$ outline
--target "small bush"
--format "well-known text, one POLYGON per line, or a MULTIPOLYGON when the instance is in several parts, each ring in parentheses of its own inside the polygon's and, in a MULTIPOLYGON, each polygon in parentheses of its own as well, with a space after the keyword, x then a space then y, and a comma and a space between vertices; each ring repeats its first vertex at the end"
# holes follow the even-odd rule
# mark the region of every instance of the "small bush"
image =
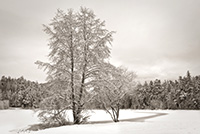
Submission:
POLYGON ((3 101, 0 101, 0 109, 4 109, 4 105, 3 101))
POLYGON ((152 109, 162 109, 163 105, 163 103, 159 100, 151 100, 150 103, 152 107, 152 109))
POLYGON ((69 106, 64 104, 66 104, 64 100, 57 95, 55 94, 51 96, 44 99, 40 104, 40 110, 41 110, 38 115, 39 119, 44 123, 42 124, 46 124, 46 126, 51 126, 58 125, 60 126, 69 124, 69 120, 66 115, 66 111, 68 107, 69 106))
POLYGON ((9 100, 2 100, 4 101, 0 101, 0 109, 8 109, 9 107, 9 100))

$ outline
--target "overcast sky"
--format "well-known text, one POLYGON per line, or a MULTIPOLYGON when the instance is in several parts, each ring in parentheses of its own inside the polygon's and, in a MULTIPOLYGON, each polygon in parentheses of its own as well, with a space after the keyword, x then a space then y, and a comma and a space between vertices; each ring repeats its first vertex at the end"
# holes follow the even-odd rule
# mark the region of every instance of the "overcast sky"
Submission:
POLYGON ((189 69, 192 75, 200 75, 200 0, 0 0, 0 76, 4 75, 17 78, 23 76, 27 79, 41 82, 45 82, 46 75, 43 71, 38 69, 34 62, 38 60, 47 61, 47 55, 49 51, 47 44, 48 37, 43 31, 42 24, 48 24, 55 15, 56 10, 59 8, 67 11, 70 7, 76 11, 80 10, 80 6, 86 7, 92 9, 99 19, 106 21, 106 28, 111 31, 115 31, 113 44, 110 62, 117 66, 122 65, 136 72, 138 76, 138 80, 163 79, 177 79, 179 75, 184 76, 189 69))

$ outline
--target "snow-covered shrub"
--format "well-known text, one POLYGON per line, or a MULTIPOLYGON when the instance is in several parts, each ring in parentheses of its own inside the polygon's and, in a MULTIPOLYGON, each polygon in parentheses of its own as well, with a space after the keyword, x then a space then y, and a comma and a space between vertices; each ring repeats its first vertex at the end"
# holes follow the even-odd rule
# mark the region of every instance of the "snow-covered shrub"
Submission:
POLYGON ((163 105, 162 101, 158 100, 152 100, 150 101, 151 109, 162 109, 163 105))
POLYGON ((4 109, 4 106, 3 101, 0 101, 0 109, 4 109))
POLYGON ((9 100, 2 100, 4 101, 0 101, 0 109, 8 109, 9 107, 9 100))
POLYGON ((41 102, 39 108, 40 106, 40 111, 38 115, 38 116, 43 123, 46 124, 51 125, 49 126, 60 125, 58 126, 69 124, 69 120, 67 118, 66 114, 66 110, 69 109, 69 103, 66 98, 62 96, 64 94, 62 94, 55 93, 50 96, 46 98, 41 102))

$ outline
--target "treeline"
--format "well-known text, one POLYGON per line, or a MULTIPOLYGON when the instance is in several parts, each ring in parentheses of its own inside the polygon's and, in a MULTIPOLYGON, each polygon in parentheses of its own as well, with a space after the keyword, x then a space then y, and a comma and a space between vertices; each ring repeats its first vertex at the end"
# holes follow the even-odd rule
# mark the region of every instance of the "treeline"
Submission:
MULTIPOLYGON (((153 81, 147 82, 143 84, 139 84, 124 95, 123 99, 123 103, 121 104, 120 109, 200 109, 200 76, 191 76, 189 70, 187 73, 184 77, 180 76, 179 79, 174 81, 170 80, 165 80, 163 83, 162 81, 157 79, 153 81)), ((92 103, 88 106, 94 108, 101 109, 103 108, 101 104, 97 101, 94 99, 92 103)))
POLYGON ((144 84, 138 84, 136 90, 131 94, 127 94, 124 99, 126 100, 122 108, 143 109, 200 109, 200 76, 196 76, 192 77, 189 71, 188 71, 186 76, 182 77, 180 75, 179 79, 174 81, 168 80, 161 82, 162 81, 157 79, 154 81, 150 81, 149 83, 145 82, 144 84))
MULTIPOLYGON (((173 81, 169 80, 168 81, 160 82, 162 81, 157 79, 154 81, 150 81, 149 83, 145 82, 144 84, 138 84, 134 89, 130 89, 132 90, 123 96, 121 107, 123 109, 200 109, 200 76, 196 76, 192 77, 188 71, 186 76, 182 77, 180 76, 178 80, 173 81)), ((34 82, 27 80, 22 77, 15 79, 16 78, 7 77, 3 76, 0 81, 0 100, 9 100, 10 105, 11 107, 34 108, 38 108, 41 101, 50 96, 51 88, 50 83, 42 84, 37 83, 39 82, 34 82)), ((91 109, 103 109, 102 104, 94 98, 89 105, 86 105, 86 108, 91 109)), ((92 97, 92 92, 91 95, 92 97)))
POLYGON ((1 80, 0 81, 0 100, 9 100, 9 103, 10 107, 14 107, 33 108, 38 108, 40 103, 42 100, 48 94, 46 93, 45 92, 45 84, 39 84, 38 82, 34 82, 27 80, 22 77, 15 79, 17 78, 14 78, 2 76, 1 80))

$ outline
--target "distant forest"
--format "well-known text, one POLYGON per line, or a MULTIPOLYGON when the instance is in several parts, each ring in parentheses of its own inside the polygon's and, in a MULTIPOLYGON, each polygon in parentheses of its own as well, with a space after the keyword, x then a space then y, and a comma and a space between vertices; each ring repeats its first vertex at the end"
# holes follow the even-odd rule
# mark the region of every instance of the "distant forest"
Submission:
MULTIPOLYGON (((137 84, 137 86, 133 87, 129 93, 125 94, 122 98, 123 102, 121 106, 122 109, 200 109, 200 76, 191 76, 189 70, 186 75, 174 81, 170 80, 166 80, 162 82, 157 79, 153 81, 147 82, 143 84, 137 84)), ((10 107, 34 108, 41 108, 41 102, 46 98, 52 95, 52 82, 44 83, 40 83, 27 80, 22 77, 18 78, 14 78, 2 76, 0 83, 0 100, 9 100, 10 107)), ((92 99, 90 104, 85 106, 88 109, 103 109, 102 105, 94 98, 92 99)), ((91 97, 93 92, 90 92, 91 97)))

